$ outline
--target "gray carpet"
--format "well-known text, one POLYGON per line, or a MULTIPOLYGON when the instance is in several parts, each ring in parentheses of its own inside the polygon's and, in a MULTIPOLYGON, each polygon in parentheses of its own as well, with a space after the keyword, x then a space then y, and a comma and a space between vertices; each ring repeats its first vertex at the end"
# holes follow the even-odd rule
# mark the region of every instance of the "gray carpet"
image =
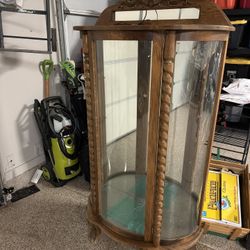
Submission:
MULTIPOLYGON (((0 250, 32 249, 61 250, 67 249, 76 250, 80 249, 87 250, 96 250, 100 249, 105 250, 113 250, 117 249, 122 250, 132 250, 132 248, 118 244, 107 237, 103 235, 95 242, 91 242, 88 237, 88 226, 85 214, 85 210, 89 193, 89 187, 87 183, 83 181, 83 177, 78 177, 70 182, 62 188, 55 188, 42 180, 38 185, 41 191, 26 198, 10 204, 6 207, 0 209, 0 250)), ((195 249, 216 249, 220 250, 243 249, 235 242, 218 237, 209 235, 205 235, 195 249)))
POLYGON ((88 238, 88 226, 85 214, 85 210, 89 193, 89 187, 87 183, 82 180, 84 178, 77 178, 61 188, 55 188, 43 181, 38 185, 41 191, 26 198, 10 204, 7 207, 0 209, 0 250, 15 249, 91 249, 126 249, 105 237, 102 236, 99 240, 93 243, 88 238))

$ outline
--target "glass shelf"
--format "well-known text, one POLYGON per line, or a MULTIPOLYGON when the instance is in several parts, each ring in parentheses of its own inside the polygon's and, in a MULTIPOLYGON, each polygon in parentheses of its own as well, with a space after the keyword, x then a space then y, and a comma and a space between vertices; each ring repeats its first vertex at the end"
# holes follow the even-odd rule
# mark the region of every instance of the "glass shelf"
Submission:
MULTIPOLYGON (((146 175, 131 173, 125 173, 117 174, 107 180, 102 189, 102 215, 104 219, 118 227, 140 235, 144 235, 145 209, 145 199, 146 175)), ((187 192, 182 188, 180 184, 170 179, 166 179, 165 183, 164 206, 165 220, 163 221, 162 232, 162 240, 171 240, 191 234, 197 227, 198 210, 197 205, 197 199, 194 195, 187 192)))

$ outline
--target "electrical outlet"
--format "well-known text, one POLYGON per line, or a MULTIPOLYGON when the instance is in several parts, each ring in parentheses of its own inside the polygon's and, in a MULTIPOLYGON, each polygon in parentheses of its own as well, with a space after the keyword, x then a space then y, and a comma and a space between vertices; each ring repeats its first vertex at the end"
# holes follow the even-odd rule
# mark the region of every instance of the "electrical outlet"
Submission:
POLYGON ((11 154, 7 156, 7 160, 8 168, 12 168, 15 167, 15 163, 14 156, 15 155, 11 154))

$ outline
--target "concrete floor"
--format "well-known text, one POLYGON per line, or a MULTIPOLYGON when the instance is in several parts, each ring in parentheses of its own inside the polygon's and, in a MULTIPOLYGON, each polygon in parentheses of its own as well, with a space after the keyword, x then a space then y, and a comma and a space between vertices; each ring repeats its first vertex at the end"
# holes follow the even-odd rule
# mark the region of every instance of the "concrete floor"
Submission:
MULTIPOLYGON (((67 249, 76 250, 80 249, 87 250, 113 250, 117 249, 122 250, 132 250, 133 248, 121 245, 115 242, 103 235, 95 242, 91 242, 88 237, 89 230, 85 214, 85 210, 87 203, 89 192, 89 185, 83 179, 83 177, 78 177, 61 188, 55 188, 42 180, 37 184, 41 191, 26 198, 10 204, 6 207, 0 209, 0 250, 32 249, 61 250, 67 249)), ((196 249, 216 249, 220 250, 243 249, 237 242, 226 240, 226 239, 210 235, 204 235, 196 247, 196 249)))

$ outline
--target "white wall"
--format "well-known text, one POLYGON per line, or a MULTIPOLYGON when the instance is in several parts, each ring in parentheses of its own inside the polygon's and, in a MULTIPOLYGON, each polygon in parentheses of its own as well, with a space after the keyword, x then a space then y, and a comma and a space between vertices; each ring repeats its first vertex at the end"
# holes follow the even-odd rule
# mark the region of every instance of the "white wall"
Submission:
MULTIPOLYGON (((42 163, 44 159, 43 155, 40 135, 33 116, 33 102, 35 98, 41 100, 43 97, 43 80, 38 68, 39 62, 50 57, 47 55, 22 53, 4 52, 0 52, 0 148, 0 168, 5 182, 42 163)), ((22 15, 11 13, 4 13, 3 17, 4 34, 35 36, 45 36, 45 25, 43 17, 28 15, 22 15)), ((66 0, 68 7, 75 9, 81 9, 85 10, 90 9, 101 11, 107 4, 107 0, 96 0, 88 1, 66 0)), ((17 48, 21 46, 24 48, 35 49, 44 49, 44 42, 35 42, 31 40, 26 41, 20 40, 14 42, 6 39, 6 46, 13 48, 17 48)), ((29 9, 44 9, 44 0, 25 0, 23 7, 29 9)), ((70 37, 72 36, 72 27, 75 22, 72 16, 71 26, 68 28, 70 37)), ((88 19, 80 19, 76 25, 83 25, 88 19)), ((58 85, 53 85, 52 93, 57 94, 58 85)), ((53 61, 57 64, 57 55, 53 52, 53 61)), ((80 40, 80 36, 75 31, 76 40, 80 40)))
POLYGON ((34 98, 42 99, 42 82, 40 73, 37 67, 38 62, 44 59, 46 57, 38 55, 28 56, 24 54, 10 53, 0 53, 0 66, 1 70, 0 81, 0 132, 1 142, 0 140, 1 165, 4 179, 8 180, 28 169, 40 163, 43 159, 40 147, 40 137, 35 125, 32 110, 32 106, 34 98), (13 164, 9 163, 11 157, 14 161, 13 164))
MULTIPOLYGON (((42 99, 43 83, 41 73, 39 72, 38 65, 40 61, 48 58, 48 55, 30 54, 26 53, 0 52, 0 136, 1 138, 0 143, 1 169, 4 181, 9 180, 16 176, 37 165, 43 161, 43 156, 40 136, 35 123, 32 110, 34 98, 42 99)), ((36 36, 45 37, 45 18, 41 16, 28 15, 4 12, 3 15, 3 26, 4 34, 24 36, 36 36)), ((38 41, 34 43, 29 40, 15 40, 5 39, 5 48, 22 48, 46 50, 46 43, 38 41)), ((26 0, 24 3, 24 8, 43 9, 43 0, 36 1, 26 0)))
MULTIPOLYGON (((65 26, 68 39, 69 52, 71 57, 70 59, 72 59, 76 61, 77 62, 81 61, 81 48, 82 46, 80 38, 80 33, 77 31, 73 31, 73 26, 86 25, 90 25, 95 24, 95 23, 97 19, 93 17, 83 17, 71 15, 69 15, 66 19, 66 26, 65 26)), ((86 10, 94 10, 100 12, 101 12, 107 7, 109 3, 108 0, 99 0, 85 1, 69 0, 65 0, 66 7, 70 10, 79 10, 77 11, 86 10)))

